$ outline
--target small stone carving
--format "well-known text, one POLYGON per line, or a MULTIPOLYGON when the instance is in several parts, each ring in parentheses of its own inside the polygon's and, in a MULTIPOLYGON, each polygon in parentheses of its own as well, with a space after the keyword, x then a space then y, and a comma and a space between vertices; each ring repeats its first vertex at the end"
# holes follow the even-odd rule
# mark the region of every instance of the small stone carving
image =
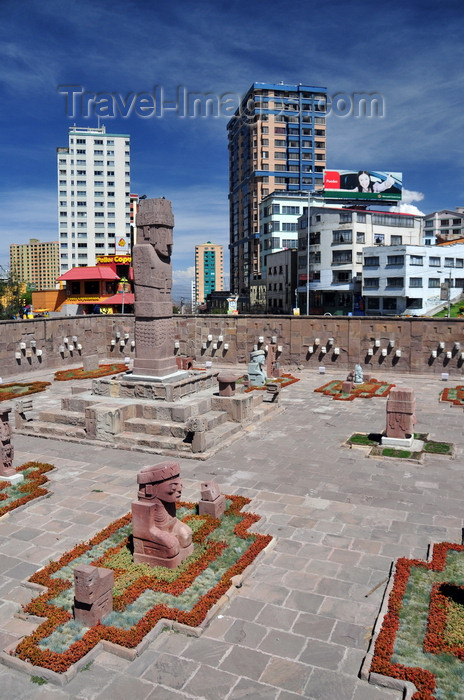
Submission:
POLYGON ((32 410, 32 399, 21 399, 16 402, 14 411, 15 415, 15 428, 17 429, 22 427, 28 420, 25 415, 26 411, 32 410))
POLYGON ((361 366, 362 365, 356 364, 354 370, 353 380, 355 384, 362 384, 364 380, 363 374, 363 370, 361 366))
POLYGON ((391 438, 408 439, 413 437, 414 433, 414 426, 416 423, 415 411, 416 403, 414 392, 412 388, 392 388, 388 397, 386 411, 386 437, 391 438))
POLYGON ((342 393, 346 394, 350 394, 353 388, 354 388, 354 383, 350 380, 348 379, 342 383, 342 393))
POLYGON ((266 371, 264 366, 266 361, 265 350, 257 350, 250 353, 250 362, 248 365, 248 375, 249 385, 261 387, 266 383, 267 377, 266 371))
POLYGON ((114 582, 114 573, 111 569, 107 569, 102 567, 95 567, 88 565, 80 565, 75 567, 74 572, 75 595, 74 600, 74 618, 83 624, 88 627, 92 627, 99 623, 102 619, 112 611, 113 606, 112 589, 114 582))
POLYGON ((14 452, 14 448, 11 442, 12 430, 9 420, 9 414, 12 410, 12 406, 2 406, 0 409, 0 477, 7 477, 16 476, 17 473, 13 467, 14 452))
POLYGON ((139 563, 145 563, 154 566, 163 566, 169 568, 175 568, 187 557, 193 552, 192 535, 191 528, 176 517, 176 502, 181 496, 182 483, 180 477, 180 468, 178 463, 174 461, 166 461, 155 465, 146 467, 137 474, 137 482, 139 486, 138 499, 132 503, 132 513, 134 552, 134 562, 139 563))
POLYGON ((214 481, 209 481, 201 483, 201 499, 199 503, 199 514, 201 515, 208 514, 215 518, 219 518, 224 514, 226 502, 226 499, 224 495, 220 493, 219 485, 214 481))

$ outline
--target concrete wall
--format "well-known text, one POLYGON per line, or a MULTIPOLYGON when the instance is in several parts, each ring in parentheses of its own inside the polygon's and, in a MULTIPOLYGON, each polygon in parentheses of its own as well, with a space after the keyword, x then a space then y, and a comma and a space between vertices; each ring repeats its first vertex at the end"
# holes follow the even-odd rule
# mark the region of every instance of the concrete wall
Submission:
MULTIPOLYGON (((174 316, 175 338, 179 345, 178 354, 196 357, 196 366, 203 366, 208 359, 221 364, 246 364, 254 344, 263 347, 276 337, 276 345, 283 347, 277 358, 283 367, 297 366, 317 369, 320 365, 339 368, 342 375, 358 361, 365 370, 375 375, 395 371, 419 374, 437 374, 445 371, 459 380, 464 373, 464 361, 460 358, 464 350, 464 322, 458 319, 363 317, 252 316, 185 315, 174 316), (309 346, 313 346, 316 338, 320 340, 313 353, 308 351, 309 346), (431 357, 432 351, 437 351, 437 359, 431 357), (262 346, 258 342, 259 337, 265 338, 262 346), (329 347, 328 338, 333 338, 333 345, 329 347), (444 350, 439 348, 440 341, 445 344, 444 350), (381 341, 379 347, 375 347, 375 340, 381 341), (221 334, 223 338, 222 344, 217 340, 221 334), (396 355, 396 350, 401 350, 401 356, 396 355), (322 353, 322 347, 326 347, 327 353, 322 353), (334 348, 339 348, 339 354, 335 354, 334 348), (374 355, 367 355, 370 348, 374 355), (459 350, 454 344, 461 343, 459 350)), ((82 366, 82 355, 98 353, 101 360, 123 361, 125 357, 133 357, 136 351, 130 346, 134 336, 134 317, 129 315, 93 315, 19 321, 0 321, 0 376, 4 379, 12 375, 27 374, 40 368, 57 370, 74 365, 82 366), (116 336, 117 332, 124 341, 122 346, 116 336), (83 346, 81 352, 76 348, 77 343, 83 346), (31 347, 31 341, 35 341, 36 348, 31 347), (68 346, 63 342, 67 336, 68 346)))

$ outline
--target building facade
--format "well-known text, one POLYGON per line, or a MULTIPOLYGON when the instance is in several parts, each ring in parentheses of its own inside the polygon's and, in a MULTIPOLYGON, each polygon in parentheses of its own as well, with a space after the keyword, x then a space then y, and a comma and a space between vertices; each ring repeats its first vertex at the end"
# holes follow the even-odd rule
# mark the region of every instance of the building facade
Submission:
POLYGON ((266 312, 269 314, 292 314, 294 309, 297 305, 296 285, 297 279, 297 248, 290 248, 269 254, 266 281, 266 299, 267 305, 266 312))
POLYGON ((441 241, 457 239, 464 237, 464 207, 456 207, 456 210, 442 210, 433 212, 424 216, 424 239, 423 241, 425 245, 433 245, 441 241))
POLYGON ((58 201, 60 272, 66 272, 69 268, 95 265, 97 255, 116 253, 118 242, 130 239, 130 136, 125 134, 108 134, 105 127, 91 128, 69 126, 68 147, 57 148, 58 188, 58 201))
POLYGON ((220 291, 224 290, 224 276, 223 245, 214 244, 208 241, 206 244, 200 244, 195 246, 195 304, 201 304, 205 302, 207 295, 214 291, 220 291))
POLYGON ((319 189, 323 188, 323 173, 326 163, 326 88, 301 85, 254 83, 247 92, 234 116, 227 124, 229 147, 230 265, 230 283, 232 292, 248 298, 251 281, 261 276, 260 231, 260 205, 263 198, 270 193, 278 190, 283 192, 319 189))
POLYGON ((422 241, 422 216, 352 208, 335 208, 331 206, 314 206, 314 202, 310 202, 310 218, 309 226, 307 212, 299 219, 298 250, 298 294, 299 306, 302 313, 337 313, 342 314, 363 311, 362 289, 363 259, 363 251, 366 246, 374 246, 379 247, 395 245, 419 245, 422 241))
POLYGON ((58 241, 50 242, 41 242, 37 239, 30 239, 29 244, 10 244, 10 270, 17 275, 19 281, 27 284, 30 289, 37 290, 54 289, 56 286, 56 281, 59 274, 59 245, 58 241))
POLYGON ((392 245, 384 247, 372 246, 363 249, 363 294, 367 315, 405 315, 418 316, 426 314, 448 299, 448 292, 450 301, 457 300, 463 292, 464 284, 464 242, 433 246, 425 245, 392 245))

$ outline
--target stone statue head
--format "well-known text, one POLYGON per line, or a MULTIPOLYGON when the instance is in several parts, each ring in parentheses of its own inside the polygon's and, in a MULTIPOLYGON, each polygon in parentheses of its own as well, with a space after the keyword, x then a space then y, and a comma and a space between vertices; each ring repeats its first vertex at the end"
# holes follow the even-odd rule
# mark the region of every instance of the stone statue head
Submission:
POLYGON ((165 502, 172 503, 180 499, 182 488, 182 482, 180 478, 180 467, 178 463, 174 461, 165 461, 156 465, 145 467, 137 474, 137 483, 139 484, 138 497, 139 500, 151 500, 158 499, 165 502))
POLYGON ((265 351, 263 350, 255 350, 250 353, 250 358, 251 362, 255 362, 260 365, 263 365, 265 361, 265 351))

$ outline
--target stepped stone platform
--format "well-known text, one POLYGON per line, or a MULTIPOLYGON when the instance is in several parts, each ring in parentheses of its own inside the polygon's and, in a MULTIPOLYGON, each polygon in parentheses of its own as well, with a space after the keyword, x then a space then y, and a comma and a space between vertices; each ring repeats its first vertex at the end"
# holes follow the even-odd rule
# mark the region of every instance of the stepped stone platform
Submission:
POLYGON ((170 456, 205 459, 265 420, 283 410, 279 401, 266 392, 245 393, 239 390, 233 397, 218 396, 217 371, 192 373, 188 379, 164 384, 157 382, 131 380, 129 376, 93 380, 91 389, 80 384, 71 385, 66 395, 60 397, 32 417, 17 424, 15 433, 106 446, 170 456))

